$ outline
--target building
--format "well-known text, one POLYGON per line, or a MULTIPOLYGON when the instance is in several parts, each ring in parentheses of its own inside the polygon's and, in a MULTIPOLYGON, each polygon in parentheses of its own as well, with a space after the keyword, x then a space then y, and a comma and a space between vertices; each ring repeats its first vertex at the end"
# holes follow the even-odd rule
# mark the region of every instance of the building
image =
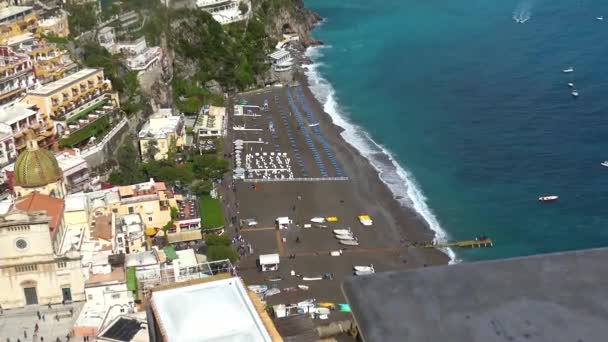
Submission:
POLYGON ((130 316, 132 315, 124 315, 117 317, 106 326, 104 328, 98 335, 96 340, 100 342, 149 342, 149 337, 146 320, 130 316))
POLYGON ((15 102, 0 107, 0 166, 4 166, 15 161, 18 155, 26 150, 26 138, 28 135, 37 140, 38 144, 41 148, 49 148, 55 141, 55 129, 52 122, 47 116, 41 115, 36 106, 15 102))
POLYGON ((102 69, 90 68, 86 68, 59 80, 45 85, 29 92, 22 101, 26 103, 36 105, 39 109, 41 114, 48 116, 59 121, 66 121, 73 117, 76 117, 84 111, 99 105, 98 103, 114 101, 118 105, 118 99, 116 94, 112 94, 112 87, 110 81, 104 79, 104 74, 102 69), (110 95, 109 99, 106 95, 110 95))
POLYGON ((68 37, 70 32, 69 29, 68 17, 66 12, 62 10, 58 9, 47 15, 42 19, 38 21, 38 25, 40 32, 46 36, 53 35, 59 37, 68 37))
POLYGON ((251 15, 251 3, 245 0, 241 1, 235 0, 196 0, 196 5, 199 9, 210 13, 216 21, 223 25, 243 20, 247 18, 251 15), (240 3, 247 4, 248 10, 245 14, 241 13, 239 6, 240 3))
POLYGON ((24 35, 24 34, 37 32, 38 24, 38 19, 31 6, 10 6, 8 7, 0 8, 0 44, 5 45, 7 44, 9 39, 18 36, 24 35))
POLYGON ((19 155, 15 163, 14 170, 14 183, 13 190, 17 197, 22 197, 33 192, 47 195, 58 198, 64 198, 67 192, 63 179, 62 172, 54 155, 48 150, 39 148, 37 144, 36 140, 27 140, 27 149, 19 155))
POLYGON ((115 42, 115 37, 116 37, 114 28, 110 26, 107 26, 102 28, 98 31, 97 38, 97 39, 100 45, 110 52, 114 52, 115 42))
POLYGON ((160 64, 162 56, 162 49, 159 47, 148 47, 144 36, 132 42, 121 42, 115 45, 113 49, 116 52, 122 55, 126 63, 127 68, 133 71, 146 71, 151 67, 160 64))
POLYGON ((152 115, 140 131, 138 135, 140 151, 143 160, 147 160, 151 159, 158 160, 167 159, 170 154, 170 150, 174 149, 174 153, 182 148, 185 142, 185 125, 182 117, 173 115, 171 109, 159 109, 156 113, 152 115), (156 151, 152 157, 151 152, 156 151))
POLYGON ((121 217, 120 220, 120 225, 116 231, 117 238, 122 236, 125 243, 125 251, 127 254, 132 253, 138 253, 146 250, 146 238, 144 232, 145 228, 141 216, 138 214, 129 214, 121 217))
POLYGON ((54 247, 53 236, 49 226, 51 219, 46 213, 38 211, 24 211, 13 209, 4 215, 0 216, 0 289, 0 305, 5 309, 22 307, 28 305, 54 303, 59 303, 65 301, 84 301, 84 279, 81 271, 80 254, 74 250, 60 256, 54 247))
POLYGON ((129 277, 135 277, 130 282, 137 282, 137 284, 143 284, 151 280, 157 279, 160 277, 161 271, 159 256, 156 250, 152 250, 148 251, 144 251, 128 254, 125 257, 125 268, 134 270, 132 271, 127 271, 127 282, 129 277))
POLYGON ((226 124, 225 107, 219 107, 211 106, 209 107, 203 107, 194 125, 193 131, 200 142, 200 140, 225 136, 226 130, 226 124))
POLYGON ((67 50, 59 48, 56 44, 49 43, 44 40, 32 37, 27 43, 21 43, 13 47, 17 52, 23 53, 28 55, 33 63, 36 79, 40 84, 44 84, 61 79, 67 74, 73 71, 77 66, 71 59, 67 50))
POLYGON ((241 341, 283 341, 256 294, 247 291, 240 278, 224 274, 221 275, 158 287, 152 291, 149 303, 146 309, 150 334, 150 342, 179 341, 185 342, 230 340, 241 341), (205 322, 209 329, 201 328, 200 322, 205 322))
POLYGON ((14 100, 22 96, 25 92, 34 88, 37 84, 33 68, 33 64, 29 56, 26 54, 16 52, 8 46, 0 46, 0 104, 5 104, 14 100))
POLYGON ((293 60, 289 51, 283 49, 279 49, 269 55, 269 58, 272 66, 272 70, 276 72, 282 72, 291 70, 293 64, 293 60))
POLYGON ((466 341, 475 342, 498 341, 605 341, 608 327, 605 323, 608 316, 608 293, 605 286, 608 276, 608 248, 601 248, 515 258, 414 269, 405 271, 376 273, 370 276, 346 278, 342 287, 363 341, 466 341))
POLYGON ((118 18, 118 31, 120 35, 124 35, 138 28, 140 22, 138 13, 134 11, 127 11, 127 12, 120 14, 118 18))

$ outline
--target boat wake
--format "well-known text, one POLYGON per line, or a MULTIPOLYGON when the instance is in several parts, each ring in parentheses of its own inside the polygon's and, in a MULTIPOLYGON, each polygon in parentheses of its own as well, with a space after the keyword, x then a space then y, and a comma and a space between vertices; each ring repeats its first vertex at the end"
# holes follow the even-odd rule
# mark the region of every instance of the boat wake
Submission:
POLYGON ((533 2, 528 0, 520 2, 514 11, 512 17, 515 22, 523 24, 524 23, 531 19, 532 13, 531 11, 533 6, 533 2))
MULTIPOLYGON (((448 236, 446 232, 442 229, 438 221, 426 203, 426 199, 412 175, 403 168, 396 160, 390 151, 373 140, 368 133, 347 119, 337 102, 334 89, 330 83, 322 77, 319 71, 319 64, 314 61, 322 56, 322 50, 330 47, 328 46, 310 47, 306 52, 307 57, 314 62, 307 66, 306 74, 312 93, 323 106, 325 112, 331 116, 334 123, 344 130, 341 134, 344 139, 364 156, 378 172, 381 180, 388 186, 394 197, 400 204, 414 209, 424 219, 435 234, 435 241, 446 241, 448 236)), ((450 259, 450 264, 459 263, 452 249, 447 248, 442 250, 450 259)))

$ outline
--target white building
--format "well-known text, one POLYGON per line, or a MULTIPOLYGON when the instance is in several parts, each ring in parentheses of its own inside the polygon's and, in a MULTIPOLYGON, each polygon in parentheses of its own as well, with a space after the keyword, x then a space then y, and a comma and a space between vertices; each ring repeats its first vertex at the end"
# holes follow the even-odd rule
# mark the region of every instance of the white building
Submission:
POLYGON ((173 115, 171 109, 159 109, 156 113, 152 115, 142 128, 138 134, 141 155, 144 160, 148 159, 148 148, 149 144, 154 143, 156 147, 156 152, 154 155, 154 160, 168 159, 171 146, 173 144, 176 151, 181 149, 185 142, 185 128, 183 116, 173 115))
POLYGON ((272 65, 272 69, 276 72, 282 72, 291 70, 293 64, 293 60, 289 51, 280 49, 269 55, 270 60, 272 65))
POLYGON ((209 107, 204 107, 198 117, 194 125, 193 131, 197 136, 199 140, 204 139, 225 136, 226 131, 225 124, 226 126, 225 107, 219 107, 211 106, 209 107))
POLYGON ((97 38, 100 45, 110 52, 114 52, 113 51, 115 44, 115 32, 114 28, 110 26, 106 26, 99 30, 98 35, 97 33, 97 38))
POLYGON ((152 66, 157 65, 160 63, 162 56, 162 49, 159 47, 148 47, 145 38, 142 37, 132 42, 120 42, 115 45, 113 49, 114 52, 122 54, 124 56, 127 67, 131 70, 136 71, 146 71, 152 66))
POLYGON ((198 8, 211 14, 216 21, 223 25, 243 20, 251 16, 251 3, 247 0, 197 0, 196 5, 198 8), (239 4, 241 2, 247 5, 248 11, 243 15, 239 9, 239 4))

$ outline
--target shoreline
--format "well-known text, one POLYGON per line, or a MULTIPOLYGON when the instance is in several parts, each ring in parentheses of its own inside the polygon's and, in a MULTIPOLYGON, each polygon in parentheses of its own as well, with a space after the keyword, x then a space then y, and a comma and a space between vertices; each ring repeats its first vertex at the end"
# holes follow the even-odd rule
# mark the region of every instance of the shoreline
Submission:
MULTIPOLYGON (((334 148, 338 146, 358 158, 362 159, 367 166, 366 174, 374 173, 374 181, 381 184, 383 199, 387 198, 388 203, 395 216, 407 220, 411 220, 414 215, 417 228, 413 229, 401 229, 409 241, 435 241, 438 237, 443 238, 447 233, 439 228, 439 231, 432 228, 427 218, 412 206, 407 206, 400 202, 400 198, 381 177, 381 172, 373 163, 353 142, 347 140, 343 135, 346 129, 334 121, 334 117, 325 111, 325 105, 315 96, 307 72, 319 72, 310 70, 315 61, 306 53, 311 49, 323 47, 322 45, 306 46, 297 50, 303 55, 297 66, 299 70, 295 72, 295 77, 305 90, 305 95, 315 107, 315 112, 324 113, 317 118, 325 129, 331 127, 329 136, 338 138, 330 140, 334 148), (421 237, 424 239, 420 240, 411 237, 421 237)), ((384 150, 370 138, 366 137, 381 150, 383 162, 396 168, 395 162, 389 152, 384 150)), ((446 265, 457 262, 455 253, 451 250, 435 249, 447 258, 446 265)), ((338 113, 346 123, 351 124, 342 115, 338 113)), ((367 134, 362 129, 361 134, 367 134)), ((409 188, 415 185, 408 184, 409 188)), ((407 182, 404 178, 400 180, 407 182)), ((417 188, 412 191, 419 191, 417 188)), ((360 128, 354 125, 354 128, 360 128)), ((408 199, 413 202, 412 198, 408 199)))

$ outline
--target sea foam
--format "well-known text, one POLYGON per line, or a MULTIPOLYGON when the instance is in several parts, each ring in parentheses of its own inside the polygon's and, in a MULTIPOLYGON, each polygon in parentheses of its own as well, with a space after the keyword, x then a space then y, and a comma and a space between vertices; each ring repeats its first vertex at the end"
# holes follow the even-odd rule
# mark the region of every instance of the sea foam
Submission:
MULTIPOLYGON (((314 63, 306 65, 306 75, 311 90, 316 99, 323 105, 324 111, 330 115, 334 123, 344 130, 341 134, 344 140, 360 152, 371 164, 377 171, 382 182, 386 184, 398 202, 403 205, 412 208, 424 219, 435 234, 434 241, 446 241, 448 237, 447 233, 442 229, 436 217, 426 203, 426 199, 412 175, 403 168, 396 160, 391 152, 385 147, 375 142, 364 129, 349 121, 337 101, 333 86, 319 73, 319 68, 322 64, 316 61, 322 56, 323 49, 331 48, 331 46, 319 46, 306 49, 306 56, 314 63)), ((450 257, 450 264, 459 262, 453 250, 447 248, 441 250, 450 257)))

